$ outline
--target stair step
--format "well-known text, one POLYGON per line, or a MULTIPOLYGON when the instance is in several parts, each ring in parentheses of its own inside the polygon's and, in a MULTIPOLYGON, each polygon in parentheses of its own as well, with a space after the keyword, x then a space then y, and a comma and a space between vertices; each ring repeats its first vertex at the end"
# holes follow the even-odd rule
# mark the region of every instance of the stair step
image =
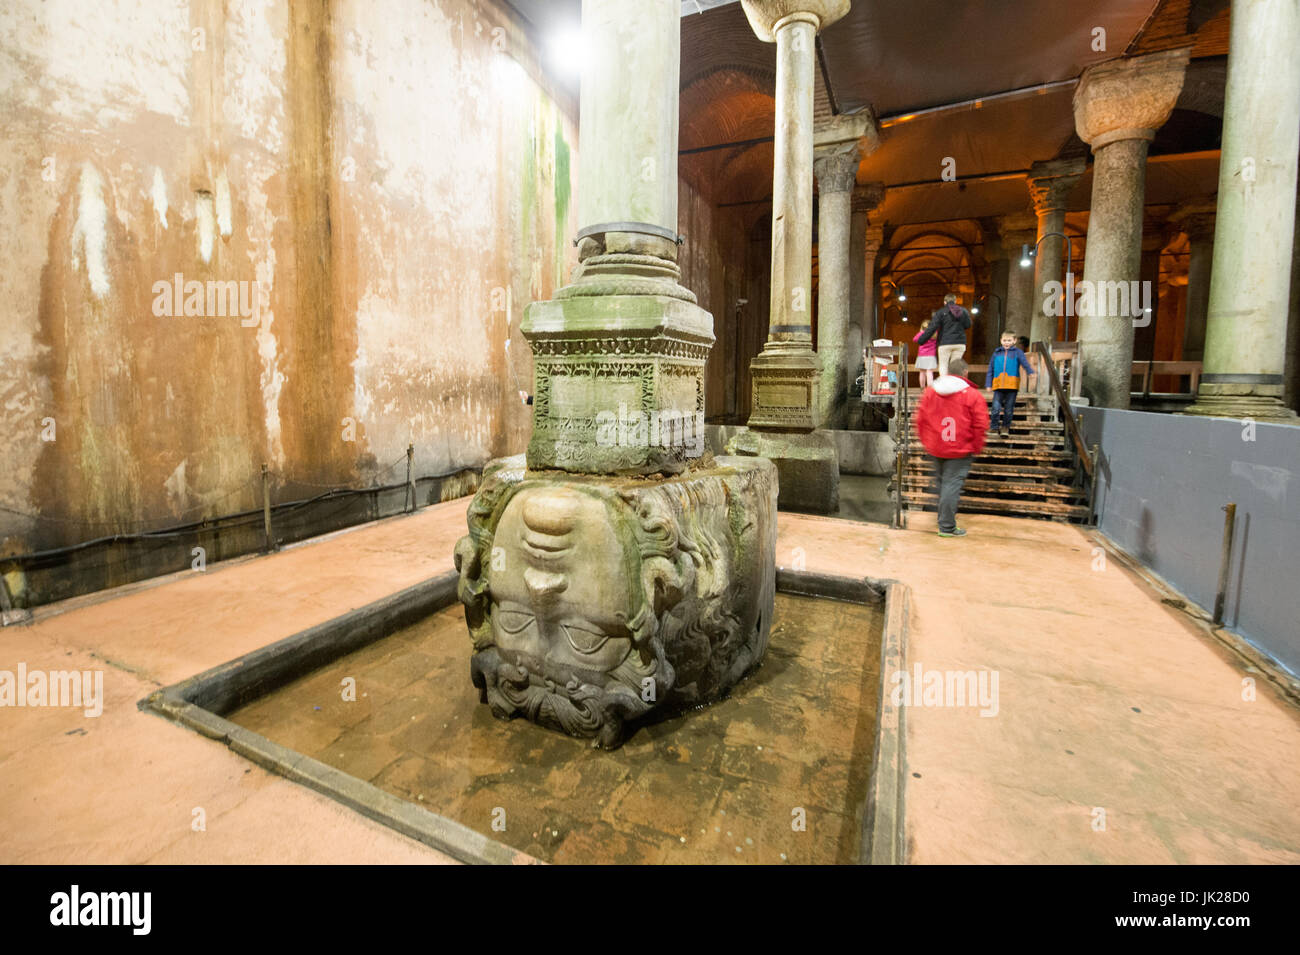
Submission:
MULTIPOLYGON (((1066 484, 1050 482, 1036 484, 1022 481, 1000 481, 993 479, 968 478, 965 484, 965 489, 977 493, 997 496, 1016 495, 1079 499, 1085 496, 1082 490, 1066 484)), ((904 475, 904 489, 927 492, 933 489, 933 477, 904 475)))
MULTIPOLYGON (((1075 473, 1071 468, 1042 465, 1015 465, 977 459, 974 463, 970 473, 976 475, 1052 479, 1059 478, 1072 479, 1075 473)), ((933 474, 933 467, 928 457, 909 456, 904 473, 911 474, 933 474)))
MULTIPOLYGON (((1070 459, 1070 445, 1063 440, 1037 439, 1025 437, 1018 438, 1014 434, 1009 438, 993 438, 984 443, 984 450, 979 452, 979 456, 1013 457, 1019 455, 1035 456, 1039 453, 1054 453, 1065 456, 1065 461, 1070 459)), ((925 445, 914 439, 907 442, 907 451, 921 456, 928 452, 925 445)))
MULTIPOLYGON (((958 506, 959 511, 970 511, 1003 514, 1013 516, 1033 515, 1076 519, 1080 521, 1087 521, 1088 509, 1087 505, 1052 501, 1007 500, 977 496, 963 495, 958 506)), ((902 497, 907 504, 937 507, 937 495, 928 493, 904 490, 902 497)))
MULTIPOLYGON (((1070 464, 1074 460, 1068 448, 1028 448, 990 447, 986 444, 976 457, 975 461, 996 461, 1001 464, 1052 464, 1059 466, 1070 464)), ((907 457, 921 457, 925 459, 931 454, 918 444, 907 447, 907 457)))

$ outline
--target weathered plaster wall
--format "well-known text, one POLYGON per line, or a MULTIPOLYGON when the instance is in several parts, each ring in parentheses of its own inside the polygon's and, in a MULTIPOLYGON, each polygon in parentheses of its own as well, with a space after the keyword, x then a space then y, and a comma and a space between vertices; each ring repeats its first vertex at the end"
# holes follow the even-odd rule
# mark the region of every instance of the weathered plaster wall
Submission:
POLYGON ((278 498, 309 493, 313 485, 401 480, 403 467, 383 473, 414 442, 417 474, 448 470, 524 449, 529 417, 516 392, 531 388, 531 357, 515 332, 523 306, 562 285, 571 267, 577 107, 547 93, 523 36, 498 5, 468 0, 118 0, 93 5, 66 0, 11 0, 0 7, 0 538, 0 556, 256 507, 263 460, 273 468, 278 498), (251 316, 159 316, 156 284, 181 280, 246 282, 251 316))

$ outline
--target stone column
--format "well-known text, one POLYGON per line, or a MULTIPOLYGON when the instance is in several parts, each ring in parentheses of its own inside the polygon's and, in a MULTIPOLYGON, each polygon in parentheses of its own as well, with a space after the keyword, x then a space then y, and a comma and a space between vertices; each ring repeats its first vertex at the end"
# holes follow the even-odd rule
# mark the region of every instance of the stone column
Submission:
POLYGON ((527 307, 520 329, 534 351, 533 433, 527 451, 529 467, 594 474, 682 472, 703 454, 695 435, 703 433, 703 366, 714 339, 712 317, 678 281, 677 180, 680 0, 650 0, 632 5, 615 0, 584 0, 582 17, 587 53, 580 91, 582 178, 578 240, 579 264, 569 285, 557 291, 553 300, 535 302, 527 307))
POLYGON ((1203 361, 1211 279, 1215 213, 1215 203, 1212 199, 1185 203, 1168 218, 1189 237, 1189 254, 1187 275, 1186 312, 1181 357, 1183 361, 1203 361))
MULTIPOLYGON (((1031 342, 1055 340, 1063 299, 1055 287, 1048 287, 1049 282, 1064 283, 1064 267, 1066 263, 1066 240, 1053 233, 1065 233, 1066 201, 1086 167, 1086 159, 1077 159, 1035 163, 1031 166, 1028 184, 1037 220, 1037 250, 1034 273, 1034 300, 1029 335, 1031 342)), ((1076 260, 1070 260, 1071 269, 1082 264, 1076 260)))
POLYGON ((1157 129, 1166 121, 1181 91, 1189 51, 1188 47, 1138 57, 1109 61, 1085 70, 1073 97, 1077 132, 1094 153, 1092 195, 1086 250, 1083 293, 1078 303, 1083 392, 1095 406, 1125 408, 1129 406, 1134 319, 1141 313, 1141 295, 1134 296, 1139 278, 1147 148, 1157 129))
POLYGON ((989 269, 989 291, 981 311, 983 356, 989 357, 998 346, 1000 322, 1005 320, 1007 294, 1011 264, 991 220, 981 220, 984 257, 989 269))
POLYGON ((850 148, 847 152, 829 151, 816 157, 814 166, 819 192, 818 245, 819 278, 817 310, 819 371, 817 425, 824 428, 841 428, 846 392, 844 355, 849 317, 849 262, 851 198, 859 162, 858 149, 850 148))
POLYGON ((751 361, 752 399, 749 431, 737 435, 730 444, 738 453, 760 454, 777 462, 783 505, 827 511, 838 507, 838 461, 833 442, 825 434, 799 439, 815 429, 818 404, 818 362, 811 348, 811 255, 814 127, 813 104, 817 33, 849 12, 850 0, 742 0, 742 6, 758 39, 776 44, 776 98, 771 285, 768 339, 762 352, 751 361))
POLYGON ((1010 331, 1017 336, 1029 335, 1036 301, 1033 264, 1022 266, 1022 256, 1026 245, 1032 250, 1037 237, 1037 227, 1034 217, 1029 215, 1006 216, 1000 223, 1001 242, 1009 265, 1007 285, 1005 320, 1003 331, 1010 331))
POLYGON ((1284 402, 1289 290, 1295 222, 1298 150, 1300 143, 1300 7, 1294 0, 1241 0, 1232 8, 1212 274, 1203 370, 1197 399, 1187 413, 1242 418, 1296 418, 1284 402))
POLYGON ((857 170, 861 158, 873 150, 878 143, 874 120, 869 111, 851 116, 840 116, 819 124, 815 131, 814 170, 819 190, 818 243, 819 285, 817 306, 819 377, 817 426, 835 429, 843 428, 848 386, 846 362, 846 345, 849 336, 852 264, 850 260, 852 214, 857 170))
MULTIPOLYGON (((863 307, 860 320, 864 347, 874 339, 876 328, 876 314, 879 280, 877 268, 879 253, 884 241, 884 228, 879 225, 871 225, 868 220, 863 237, 865 274, 863 307)), ((859 364, 862 358, 859 354, 858 358, 859 364)))

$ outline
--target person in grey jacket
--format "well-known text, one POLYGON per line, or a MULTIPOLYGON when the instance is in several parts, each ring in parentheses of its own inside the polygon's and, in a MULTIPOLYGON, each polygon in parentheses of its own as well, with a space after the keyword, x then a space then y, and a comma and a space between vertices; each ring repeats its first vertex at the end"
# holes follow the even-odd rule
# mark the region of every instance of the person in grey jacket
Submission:
POLYGON ((956 294, 949 293, 945 297, 945 305, 932 314, 930 326, 918 340, 918 344, 923 344, 931 338, 937 336, 938 348, 938 368, 940 376, 948 374, 949 362, 955 357, 963 357, 966 346, 966 334, 972 323, 969 311, 956 303, 956 294))

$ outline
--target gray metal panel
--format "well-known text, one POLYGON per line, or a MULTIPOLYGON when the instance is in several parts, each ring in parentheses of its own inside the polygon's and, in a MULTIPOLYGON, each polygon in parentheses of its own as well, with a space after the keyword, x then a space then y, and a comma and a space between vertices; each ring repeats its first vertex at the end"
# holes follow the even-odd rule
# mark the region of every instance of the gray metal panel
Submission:
POLYGON ((1107 537, 1204 608, 1213 608, 1216 594, 1224 515, 1221 507, 1231 500, 1237 504, 1236 528, 1225 610, 1225 624, 1294 673, 1300 673, 1300 448, 1300 426, 1255 423, 1253 442, 1244 421, 1079 407, 1084 416, 1086 442, 1102 446, 1097 508, 1100 529, 1107 537))

